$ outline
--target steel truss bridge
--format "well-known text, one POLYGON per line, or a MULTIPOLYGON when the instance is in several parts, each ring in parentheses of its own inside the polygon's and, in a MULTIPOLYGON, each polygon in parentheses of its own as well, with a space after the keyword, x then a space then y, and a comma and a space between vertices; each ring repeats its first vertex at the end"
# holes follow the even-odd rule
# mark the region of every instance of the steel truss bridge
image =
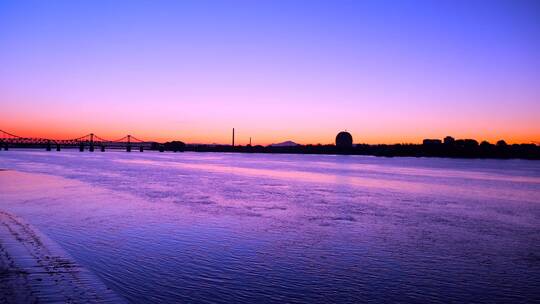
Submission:
MULTIPOLYGON (((48 151, 54 149, 59 151, 63 148, 77 148, 81 151, 87 150, 91 152, 97 149, 103 152, 106 149, 124 149, 128 152, 132 152, 132 149, 136 149, 142 152, 153 147, 158 143, 150 141, 143 141, 131 135, 127 135, 121 138, 114 140, 108 140, 91 133, 77 138, 69 139, 53 139, 34 137, 23 137, 1 130, 0 131, 0 150, 7 150, 11 147, 44 148, 48 151)), ((160 151, 162 151, 162 146, 158 145, 160 147, 160 151)))

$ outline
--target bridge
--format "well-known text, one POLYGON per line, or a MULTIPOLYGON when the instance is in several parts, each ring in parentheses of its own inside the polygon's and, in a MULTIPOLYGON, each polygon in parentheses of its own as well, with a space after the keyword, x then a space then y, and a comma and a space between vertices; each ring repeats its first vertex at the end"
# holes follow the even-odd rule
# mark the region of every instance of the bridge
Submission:
POLYGON ((158 146, 160 152, 163 152, 163 147, 155 142, 141 140, 131 135, 127 135, 121 138, 114 140, 105 139, 92 133, 77 138, 69 139, 54 139, 34 137, 23 137, 1 130, 0 131, 0 150, 7 150, 11 147, 36 148, 43 148, 47 151, 51 151, 54 147, 55 151, 59 151, 63 148, 78 148, 81 152, 86 150, 92 152, 98 149, 103 152, 107 149, 124 149, 128 152, 132 152, 132 149, 137 149, 141 152, 154 146, 158 146))

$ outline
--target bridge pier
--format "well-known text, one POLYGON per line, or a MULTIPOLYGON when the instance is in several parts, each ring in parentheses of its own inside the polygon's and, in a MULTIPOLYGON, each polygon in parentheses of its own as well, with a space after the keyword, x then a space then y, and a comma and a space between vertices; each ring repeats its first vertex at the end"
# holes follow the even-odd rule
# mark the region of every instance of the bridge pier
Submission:
POLYGON ((81 142, 79 146, 79 151, 82 152, 84 151, 84 143, 81 142))
POLYGON ((49 140, 46 145, 46 151, 51 151, 51 144, 49 140))
POLYGON ((4 150, 7 151, 9 150, 8 143, 5 143, 4 146, 4 150))
POLYGON ((101 152, 105 152, 105 146, 103 145, 101 145, 101 152))
POLYGON ((56 151, 60 151, 61 150, 60 145, 61 144, 56 144, 56 151))
POLYGON ((127 152, 131 152, 131 135, 127 135, 127 145, 126 150, 127 152))
POLYGON ((94 142, 93 137, 94 139, 94 134, 92 133, 90 133, 90 141, 89 150, 90 152, 94 152, 94 142))
POLYGON ((164 147, 165 146, 161 145, 159 147, 159 152, 164 152, 164 147))
POLYGON ((140 146, 139 151, 142 152, 143 152, 143 146, 140 146))

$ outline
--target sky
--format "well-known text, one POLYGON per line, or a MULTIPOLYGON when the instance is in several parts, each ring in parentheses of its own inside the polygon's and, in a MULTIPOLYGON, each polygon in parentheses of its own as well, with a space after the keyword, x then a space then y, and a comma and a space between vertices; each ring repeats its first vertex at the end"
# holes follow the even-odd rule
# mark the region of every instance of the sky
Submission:
POLYGON ((145 140, 182 140, 189 143, 229 143, 232 128, 236 128, 236 143, 268 144, 289 140, 304 144, 332 143, 340 130, 352 132, 355 143, 418 143, 424 138, 441 138, 447 135, 493 142, 503 138, 509 143, 540 141, 540 1, 507 0, 471 1, 344 1, 264 1, 128 1, 108 0, 52 1, 0 0, 0 129, 23 136, 37 136, 57 139, 78 137, 92 132, 104 138, 117 138, 129 134, 145 140))

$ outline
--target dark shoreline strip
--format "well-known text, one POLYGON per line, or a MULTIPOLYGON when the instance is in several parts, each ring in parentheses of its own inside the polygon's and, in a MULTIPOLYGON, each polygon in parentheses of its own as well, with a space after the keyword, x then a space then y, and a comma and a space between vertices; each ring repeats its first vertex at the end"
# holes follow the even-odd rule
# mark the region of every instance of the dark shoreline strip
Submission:
POLYGON ((124 303, 125 301, 108 288, 96 277, 78 264, 56 244, 21 219, 4 211, 0 211, 0 303, 7 303, 90 303, 124 303))

